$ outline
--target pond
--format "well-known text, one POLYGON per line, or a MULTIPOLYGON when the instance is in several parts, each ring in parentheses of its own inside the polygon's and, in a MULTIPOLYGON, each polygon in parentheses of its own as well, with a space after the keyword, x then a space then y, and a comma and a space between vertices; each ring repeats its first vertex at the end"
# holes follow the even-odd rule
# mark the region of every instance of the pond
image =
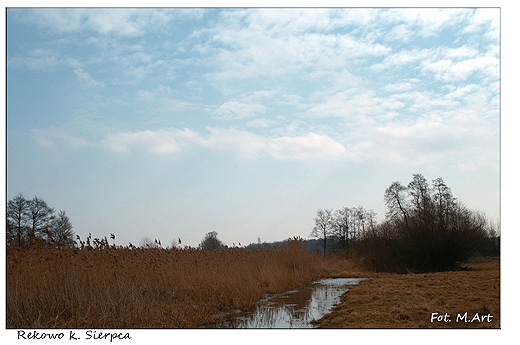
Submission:
POLYGON ((280 294, 270 295, 259 301, 253 311, 246 313, 237 312, 220 316, 220 321, 213 325, 207 325, 208 328, 314 328, 312 321, 317 320, 331 311, 334 306, 339 303, 341 295, 347 291, 352 286, 367 278, 329 278, 313 282, 303 286, 298 289, 285 292, 280 294))

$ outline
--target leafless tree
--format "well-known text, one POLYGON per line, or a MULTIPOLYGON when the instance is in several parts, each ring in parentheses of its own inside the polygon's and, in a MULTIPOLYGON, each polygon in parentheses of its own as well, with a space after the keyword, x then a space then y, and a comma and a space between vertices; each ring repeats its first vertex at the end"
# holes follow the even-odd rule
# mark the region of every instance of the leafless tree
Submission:
POLYGON ((320 239, 323 243, 323 252, 325 257, 327 249, 327 238, 333 234, 334 225, 333 220, 333 209, 319 209, 317 212, 317 217, 313 219, 315 220, 315 225, 310 235, 311 236, 320 239))
POLYGON ((54 241, 61 245, 73 245, 74 241, 74 234, 73 227, 64 210, 60 210, 57 215, 53 220, 50 229, 49 229, 54 241))
POLYGON ((24 245, 27 240, 29 229, 29 203, 21 193, 12 199, 8 201, 7 208, 7 240, 10 242, 14 242, 20 245, 24 245))
POLYGON ((493 252, 497 252, 496 241, 493 237, 493 228, 485 215, 469 209, 453 197, 450 189, 441 178, 434 179, 431 188, 424 177, 419 174, 415 174, 412 181, 405 187, 396 181, 385 191, 385 203, 388 208, 387 219, 370 238, 358 247, 358 253, 362 253, 373 268, 398 272, 427 272, 454 269, 462 262, 475 253, 483 254, 493 252))
POLYGON ((403 219, 407 222, 408 216, 408 211, 407 188, 399 182, 394 182, 385 190, 384 200, 388 210, 386 215, 389 220, 394 220, 403 219))
POLYGON ((411 202, 413 210, 417 213, 418 219, 426 223, 430 223, 432 219, 432 215, 433 207, 432 200, 430 196, 430 188, 427 181, 422 174, 414 174, 412 181, 408 185, 408 191, 411 197, 411 202))
POLYGON ((347 207, 342 207, 344 208, 334 211, 333 216, 333 234, 339 239, 341 247, 345 249, 353 238, 352 232, 353 232, 353 224, 352 210, 347 207))
POLYGON ((8 202, 7 207, 7 235, 8 243, 16 243, 19 245, 26 245, 31 242, 31 238, 50 243, 70 245, 74 243, 73 238, 74 234, 72 229, 72 225, 65 212, 60 210, 56 216, 53 208, 49 207, 43 199, 35 196, 32 200, 28 200, 20 193, 8 202))
POLYGON ((44 231, 48 229, 54 218, 54 209, 48 206, 46 202, 42 199, 35 196, 33 199, 28 202, 29 220, 30 225, 32 233, 36 236, 42 238, 44 235, 44 231))
POLYGON ((445 231, 455 214, 456 206, 457 203, 455 198, 453 196, 451 190, 444 182, 442 178, 438 178, 433 180, 432 187, 432 196, 433 202, 435 206, 437 216, 436 217, 437 220, 441 229, 445 231))
POLYGON ((363 238, 369 230, 374 230, 377 224, 376 216, 377 214, 372 210, 366 209, 362 206, 348 208, 350 207, 345 207, 333 212, 333 235, 340 241, 340 245, 344 248, 346 248, 350 242, 354 242, 359 239, 363 238))

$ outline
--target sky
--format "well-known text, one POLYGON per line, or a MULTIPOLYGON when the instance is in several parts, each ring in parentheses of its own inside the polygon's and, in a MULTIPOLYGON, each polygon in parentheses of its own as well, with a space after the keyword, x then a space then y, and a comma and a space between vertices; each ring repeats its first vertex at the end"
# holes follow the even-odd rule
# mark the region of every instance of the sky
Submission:
POLYGON ((471 209, 484 212, 492 221, 500 220, 500 187, 501 13, 499 8, 226 8, 10 9, 6 12, 6 110, 6 182, 8 200, 21 192, 28 199, 38 195, 57 210, 64 210, 81 238, 116 235, 116 244, 138 244, 143 237, 160 240, 164 247, 181 237, 183 245, 197 246, 207 232, 215 231, 226 245, 277 241, 296 236, 309 238, 318 208, 364 207, 375 211, 382 222, 385 214, 384 191, 395 180, 407 185, 417 173, 430 181, 441 176, 457 198, 471 209))

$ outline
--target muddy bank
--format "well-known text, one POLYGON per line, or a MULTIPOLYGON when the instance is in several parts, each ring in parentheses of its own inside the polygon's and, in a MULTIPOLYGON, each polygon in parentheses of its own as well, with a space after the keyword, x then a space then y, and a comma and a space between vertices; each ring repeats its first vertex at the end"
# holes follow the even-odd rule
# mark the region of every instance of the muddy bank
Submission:
POLYGON ((500 328, 500 262, 498 258, 484 258, 482 262, 463 265, 464 270, 437 273, 396 275, 397 274, 374 274, 371 279, 360 282, 341 297, 341 302, 331 312, 318 321, 318 326, 324 328, 500 328))

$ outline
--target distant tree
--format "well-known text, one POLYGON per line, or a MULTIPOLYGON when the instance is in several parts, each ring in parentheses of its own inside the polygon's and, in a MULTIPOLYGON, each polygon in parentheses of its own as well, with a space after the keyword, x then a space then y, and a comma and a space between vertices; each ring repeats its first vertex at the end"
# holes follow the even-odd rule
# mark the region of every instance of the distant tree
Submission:
POLYGON ((470 210, 459 201, 454 198, 450 189, 441 178, 433 179, 431 187, 423 176, 416 173, 406 188, 398 182, 394 182, 385 190, 385 203, 388 209, 386 222, 375 228, 356 248, 356 252, 362 256, 364 264, 377 270, 391 271, 403 273, 408 272, 430 272, 454 269, 462 262, 476 253, 485 254, 494 251, 496 240, 492 239, 494 227, 482 213, 470 210))
POLYGON ((43 238, 45 230, 49 230, 54 218, 54 209, 48 206, 46 202, 42 199, 35 196, 33 199, 28 202, 29 218, 29 224, 31 228, 32 233, 37 237, 43 238))
POLYGON ((327 250, 327 238, 333 234, 334 227, 333 214, 333 209, 320 209, 317 211, 317 215, 314 219, 315 221, 315 225, 310 235, 311 236, 317 238, 323 242, 323 253, 325 257, 327 250))
POLYGON ((353 224, 352 209, 345 207, 344 208, 334 211, 333 216, 333 232, 334 236, 338 238, 340 242, 340 246, 344 249, 348 246, 350 241, 354 240, 353 235, 353 224))
POLYGON ((7 208, 7 237, 8 243, 16 243, 20 246, 26 244, 28 235, 30 229, 28 225, 30 216, 29 211, 29 203, 21 193, 8 201, 7 208))
POLYGON ((345 249, 349 244, 361 239, 365 236, 368 231, 373 231, 377 225, 376 214, 373 210, 366 209, 362 206, 349 208, 345 207, 333 212, 333 235, 339 242, 340 247, 345 249))
POLYGON ((394 182, 385 190, 384 200, 388 210, 386 215, 388 220, 394 220, 403 219, 406 221, 408 217, 408 213, 407 188, 399 182, 394 182))
POLYGON ((364 216, 365 222, 365 228, 368 232, 368 230, 372 232, 376 230, 378 224, 377 223, 377 213, 374 211, 370 209, 369 210, 365 210, 365 218, 364 216))
POLYGON ((74 234, 73 227, 64 210, 60 210, 57 215, 53 220, 51 224, 50 230, 49 230, 52 237, 53 241, 61 245, 65 245, 70 246, 74 244, 74 234))
POLYGON ((439 225, 442 230, 446 230, 448 226, 453 220, 452 219, 455 215, 457 201, 453 196, 451 190, 444 182, 442 178, 438 178, 433 180, 432 187, 432 201, 433 205, 436 210, 436 220, 438 221, 439 225))
POLYGON ((212 231, 208 233, 207 233, 200 243, 199 247, 203 249, 209 249, 207 250, 223 248, 224 244, 217 238, 218 234, 216 231, 212 231))
POLYGON ((70 245, 74 244, 72 226, 70 220, 66 215, 65 211, 61 211, 56 215, 53 208, 49 207, 43 199, 35 196, 32 200, 28 200, 20 193, 12 199, 8 201, 6 209, 7 221, 7 238, 8 244, 15 243, 22 246, 29 244, 31 238, 35 238, 49 242, 65 245, 70 245))
POLYGON ((411 197, 412 208, 417 214, 417 218, 425 223, 429 223, 432 219, 432 205, 432 199, 430 195, 430 188, 427 181, 422 174, 414 174, 412 181, 408 185, 408 191, 411 197))

